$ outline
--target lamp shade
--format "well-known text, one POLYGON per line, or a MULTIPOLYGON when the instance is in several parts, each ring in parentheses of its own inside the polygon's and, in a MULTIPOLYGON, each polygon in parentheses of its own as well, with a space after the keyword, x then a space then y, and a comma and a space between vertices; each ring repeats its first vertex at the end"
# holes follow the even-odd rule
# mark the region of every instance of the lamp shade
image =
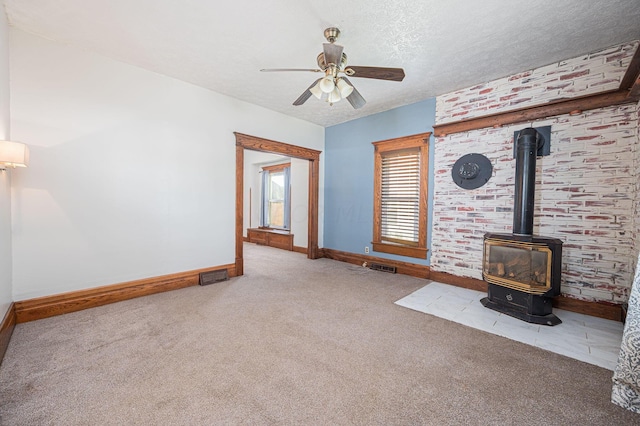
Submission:
POLYGON ((321 99, 324 92, 320 89, 320 82, 317 83, 319 84, 316 84, 308 90, 318 99, 321 99))
POLYGON ((331 76, 327 76, 321 79, 319 83, 319 87, 322 91, 326 93, 330 93, 334 90, 335 86, 335 84, 332 77, 331 76))
POLYGON ((29 160, 29 151, 27 146, 23 143, 8 141, 0 141, 0 166, 17 167, 27 167, 29 160))
POLYGON ((335 87, 331 93, 330 92, 327 101, 331 103, 333 103, 337 102, 341 100, 340 92, 338 89, 338 87, 335 87))
POLYGON ((337 80, 337 87, 342 97, 345 98, 347 97, 353 92, 354 88, 341 78, 337 80))

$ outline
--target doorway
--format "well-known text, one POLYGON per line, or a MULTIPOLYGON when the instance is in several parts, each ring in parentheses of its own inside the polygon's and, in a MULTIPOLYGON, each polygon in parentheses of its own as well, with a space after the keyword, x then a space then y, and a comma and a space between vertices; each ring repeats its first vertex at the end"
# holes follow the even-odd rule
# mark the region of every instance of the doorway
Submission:
POLYGON ((320 151, 234 132, 236 139, 236 216, 235 239, 235 269, 238 276, 243 275, 243 246, 244 204, 244 149, 283 155, 309 161, 308 218, 307 258, 316 260, 319 256, 318 241, 318 209, 319 187, 319 161, 320 151))

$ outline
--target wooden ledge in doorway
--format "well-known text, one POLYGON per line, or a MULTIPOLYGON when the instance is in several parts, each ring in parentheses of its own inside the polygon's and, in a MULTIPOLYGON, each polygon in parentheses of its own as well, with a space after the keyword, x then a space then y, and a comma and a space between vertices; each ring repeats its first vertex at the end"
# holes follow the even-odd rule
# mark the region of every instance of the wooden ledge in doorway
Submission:
POLYGON ((247 228, 248 242, 255 243, 261 245, 265 245, 286 250, 293 251, 293 235, 287 231, 267 228, 247 228))

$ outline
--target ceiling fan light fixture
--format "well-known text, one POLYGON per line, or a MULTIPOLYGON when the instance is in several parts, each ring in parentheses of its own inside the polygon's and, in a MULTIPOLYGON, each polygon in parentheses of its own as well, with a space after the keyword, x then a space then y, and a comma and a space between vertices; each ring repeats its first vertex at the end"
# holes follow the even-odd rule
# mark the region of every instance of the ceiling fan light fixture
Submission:
POLYGON ((334 90, 335 86, 335 84, 332 76, 325 76, 319 83, 319 88, 325 93, 330 93, 334 90))
POLYGON ((348 97, 353 91, 354 89, 353 87, 341 78, 340 77, 337 81, 337 88, 340 92, 340 95, 344 98, 348 97))
POLYGON ((309 90, 317 99, 321 100, 324 93, 320 88, 320 83, 322 82, 319 82, 309 89, 309 90))
POLYGON ((326 28, 324 35, 328 42, 322 44, 324 50, 316 56, 318 69, 285 68, 269 69, 261 69, 262 72, 279 71, 303 71, 321 73, 325 75, 316 80, 293 102, 293 106, 299 106, 305 103, 312 95, 321 101, 325 101, 331 105, 345 98, 354 109, 362 108, 367 102, 347 77, 354 77, 401 82, 405 76, 403 68, 393 68, 369 66, 347 66, 347 56, 343 50, 343 46, 334 43, 341 32, 335 27, 326 28), (339 77, 340 73, 345 76, 339 77))
POLYGON ((341 96, 340 91, 338 88, 339 87, 334 87, 333 91, 329 93, 327 100, 329 103, 333 103, 337 102, 341 100, 341 96))

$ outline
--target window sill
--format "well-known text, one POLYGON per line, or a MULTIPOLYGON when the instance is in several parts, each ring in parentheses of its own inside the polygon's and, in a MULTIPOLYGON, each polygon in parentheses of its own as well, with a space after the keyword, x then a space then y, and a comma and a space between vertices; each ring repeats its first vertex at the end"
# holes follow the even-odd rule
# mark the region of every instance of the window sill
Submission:
POLYGON ((262 231, 267 232, 282 234, 289 234, 291 233, 290 230, 279 228, 261 227, 257 227, 259 228, 251 228, 253 229, 257 229, 262 231))
POLYGON ((424 259, 426 259, 428 250, 426 248, 414 247, 405 246, 385 243, 377 242, 372 242, 373 251, 399 255, 409 257, 424 259))

